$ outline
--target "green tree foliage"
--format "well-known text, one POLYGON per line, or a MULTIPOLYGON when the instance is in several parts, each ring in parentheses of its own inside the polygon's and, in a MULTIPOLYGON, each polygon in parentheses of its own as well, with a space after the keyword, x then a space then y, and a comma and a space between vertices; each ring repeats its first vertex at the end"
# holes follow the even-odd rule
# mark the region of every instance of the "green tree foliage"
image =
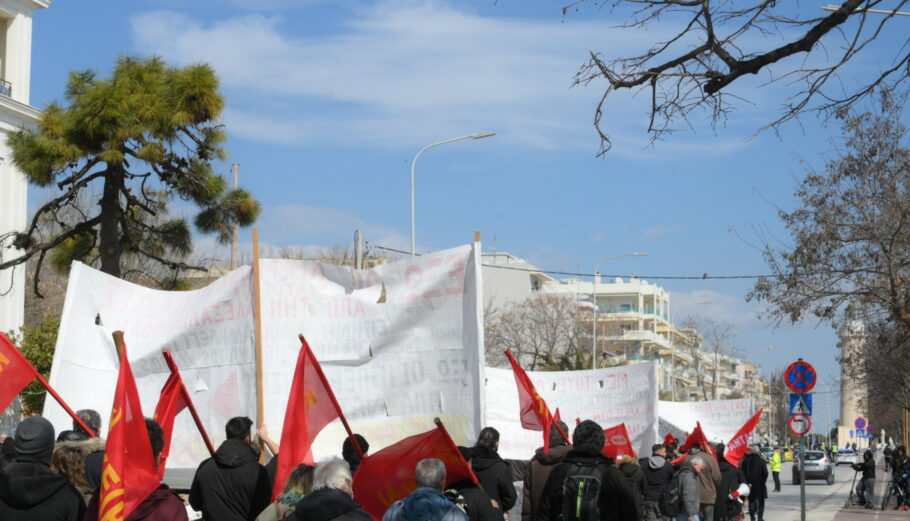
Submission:
MULTIPOLYGON (((18 332, 10 332, 9 338, 20 350, 23 355, 36 369, 44 378, 48 378, 50 373, 60 321, 59 317, 49 312, 36 327, 22 327, 18 332)), ((46 395, 46 390, 36 379, 26 387, 21 394, 26 414, 42 413, 46 395)))
POLYGON ((167 203, 175 198, 190 202, 199 208, 194 224, 204 233, 215 233, 221 242, 229 242, 232 225, 250 226, 260 213, 260 205, 244 189, 229 190, 225 178, 215 174, 212 162, 225 159, 223 126, 217 123, 225 103, 218 91, 218 78, 208 65, 198 64, 180 68, 167 67, 161 59, 119 58, 109 78, 99 78, 95 71, 71 72, 64 97, 66 105, 49 104, 36 128, 7 133, 7 141, 12 151, 12 162, 24 173, 32 185, 57 188, 61 194, 39 207, 27 229, 0 236, 0 246, 17 248, 21 255, 0 262, 0 269, 14 267, 37 255, 39 272, 47 255, 55 268, 65 268, 74 260, 100 264, 101 271, 121 277, 123 259, 130 255, 150 260, 173 270, 204 269, 181 261, 192 250, 190 227, 186 220, 167 218, 167 203), (99 194, 89 212, 76 209, 78 198, 86 193, 99 194), (40 233, 42 222, 55 221, 60 228, 48 236, 40 233))

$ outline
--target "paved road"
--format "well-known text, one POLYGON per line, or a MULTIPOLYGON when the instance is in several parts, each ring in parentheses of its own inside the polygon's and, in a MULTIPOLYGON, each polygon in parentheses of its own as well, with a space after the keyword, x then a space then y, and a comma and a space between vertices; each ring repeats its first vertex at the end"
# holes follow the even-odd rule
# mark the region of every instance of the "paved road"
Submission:
MULTIPOLYGON (((841 465, 836 468, 834 485, 828 485, 823 481, 807 481, 806 486, 807 521, 832 521, 840 510, 844 507, 855 472, 846 465, 841 465)), ((792 463, 783 463, 781 476, 782 492, 769 492, 769 497, 766 503, 764 519, 768 521, 800 521, 800 487, 792 484, 792 463)), ((769 491, 773 489, 773 481, 769 475, 768 483, 769 491)))

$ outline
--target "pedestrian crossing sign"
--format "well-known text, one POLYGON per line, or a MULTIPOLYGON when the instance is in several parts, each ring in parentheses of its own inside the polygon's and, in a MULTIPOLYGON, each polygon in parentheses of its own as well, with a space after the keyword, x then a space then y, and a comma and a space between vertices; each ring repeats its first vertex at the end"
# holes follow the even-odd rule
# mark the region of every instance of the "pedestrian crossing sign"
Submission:
POLYGON ((801 414, 808 416, 812 416, 812 394, 808 393, 803 394, 791 393, 790 396, 790 415, 801 414))

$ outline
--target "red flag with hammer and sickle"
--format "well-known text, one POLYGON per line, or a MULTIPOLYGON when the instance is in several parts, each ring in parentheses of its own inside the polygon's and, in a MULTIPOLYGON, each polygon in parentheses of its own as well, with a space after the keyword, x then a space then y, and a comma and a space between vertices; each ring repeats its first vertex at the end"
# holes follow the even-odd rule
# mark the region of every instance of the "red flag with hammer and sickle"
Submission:
POLYGON ((37 377, 38 373, 35 369, 5 335, 0 332, 0 411, 3 411, 28 384, 37 377))
POLYGON ((343 418, 341 410, 315 356, 306 341, 301 338, 302 343, 292 383, 281 435, 279 460, 272 494, 275 498, 282 492, 286 480, 292 470, 301 463, 311 465, 315 464, 311 447, 314 440, 322 429, 337 418, 343 418))

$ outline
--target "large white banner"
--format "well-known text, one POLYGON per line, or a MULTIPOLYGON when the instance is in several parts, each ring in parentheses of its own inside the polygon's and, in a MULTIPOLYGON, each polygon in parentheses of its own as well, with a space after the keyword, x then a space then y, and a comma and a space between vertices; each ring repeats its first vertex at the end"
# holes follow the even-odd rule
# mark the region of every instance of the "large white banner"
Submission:
POLYGON ((724 400, 693 402, 677 402, 659 401, 658 406, 662 435, 666 434, 666 430, 673 432, 676 437, 684 442, 683 433, 692 432, 697 422, 701 423, 702 429, 709 441, 717 442, 721 441, 727 443, 754 413, 752 399, 736 399, 734 400, 724 400))
MULTIPOLYGON (((657 441, 657 413, 658 393, 656 361, 618 367, 592 370, 553 372, 528 372, 529 377, 552 411, 559 407, 561 416, 572 431, 576 418, 594 420, 605 429, 625 422, 635 448, 642 455, 650 454, 650 447, 657 441)), ((525 430, 520 426, 517 387, 511 369, 486 368, 486 424, 499 430, 501 435, 499 452, 502 457, 513 459, 529 459, 542 444, 543 432, 525 430)))
MULTIPOLYGON (((300 345, 296 334, 304 333, 320 362, 353 429, 365 435, 373 451, 405 436, 433 428, 432 418, 440 415, 457 442, 467 443, 479 429, 484 410, 480 383, 482 342, 479 252, 469 245, 367 270, 290 260, 263 260, 261 278, 263 343, 264 419, 276 441, 280 438, 288 392, 300 345)), ((169 347, 210 435, 218 442, 224 438, 224 424, 232 416, 245 415, 256 419, 255 348, 251 270, 243 267, 197 291, 163 292, 132 284, 76 263, 72 268, 50 381, 73 408, 93 408, 101 413, 105 433, 119 366, 109 333, 123 329, 145 414, 151 416, 168 371, 159 351, 169 347)), ((208 455, 188 413, 177 416, 169 467, 193 468, 208 455)), ((337 420, 317 438, 316 457, 339 454, 344 436, 337 420)), ((72 423, 60 407, 48 400, 45 413, 59 431, 72 423)))

